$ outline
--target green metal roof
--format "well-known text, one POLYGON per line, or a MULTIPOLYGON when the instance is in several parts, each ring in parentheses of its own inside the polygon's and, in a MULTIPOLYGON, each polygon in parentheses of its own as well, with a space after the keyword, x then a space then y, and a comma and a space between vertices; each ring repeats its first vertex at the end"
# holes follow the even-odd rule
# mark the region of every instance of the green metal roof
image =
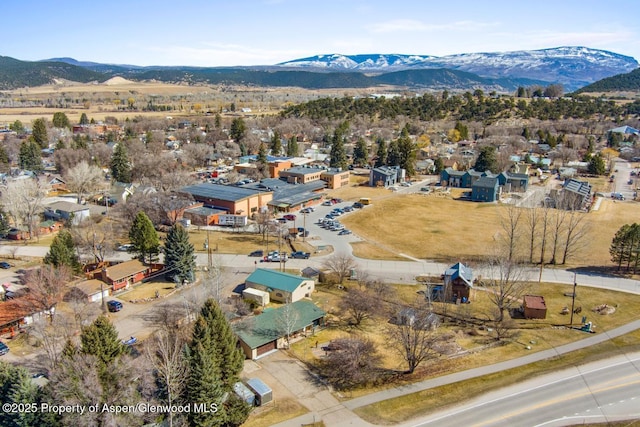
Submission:
MULTIPOLYGON (((282 312, 287 308, 284 306, 279 308, 267 311, 255 317, 239 323, 235 324, 234 328, 237 335, 245 344, 254 349, 284 336, 285 334, 282 320, 283 316, 282 312)), ((326 313, 312 302, 307 300, 302 300, 290 304, 291 308, 296 314, 291 316, 297 320, 291 331, 298 331, 311 324, 315 321, 324 317, 326 313)))
POLYGON ((245 281, 259 284, 276 290, 280 290, 288 292, 293 292, 299 287, 302 282, 309 279, 299 276, 273 270, 258 268, 245 281))

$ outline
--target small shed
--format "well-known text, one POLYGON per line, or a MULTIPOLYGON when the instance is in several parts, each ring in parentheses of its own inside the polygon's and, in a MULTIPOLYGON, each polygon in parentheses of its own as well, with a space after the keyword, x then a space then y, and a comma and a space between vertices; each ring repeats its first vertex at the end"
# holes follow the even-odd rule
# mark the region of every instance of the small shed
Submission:
POLYGON ((247 381, 247 385, 255 394, 255 406, 262 406, 272 401, 273 400, 272 389, 261 380, 258 378, 252 378, 247 381))
POLYGON ((525 295, 523 298, 523 307, 524 317, 528 319, 545 319, 546 317, 547 309, 545 301, 543 296, 525 295))
POLYGON ((233 387, 235 394, 239 397, 249 405, 251 406, 255 406, 255 394, 241 382, 236 382, 233 387))
POLYGON ((260 305, 264 307, 265 305, 269 304, 270 300, 269 293, 265 291, 262 291, 258 289, 251 288, 247 288, 243 290, 242 295, 243 299, 255 301, 260 305))

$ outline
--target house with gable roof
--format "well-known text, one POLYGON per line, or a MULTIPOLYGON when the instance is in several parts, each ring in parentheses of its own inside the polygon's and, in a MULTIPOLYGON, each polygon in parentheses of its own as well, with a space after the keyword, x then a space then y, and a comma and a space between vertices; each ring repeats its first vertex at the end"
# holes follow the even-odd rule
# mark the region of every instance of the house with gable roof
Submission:
POLYGON ((303 300, 294 302, 285 306, 275 309, 266 310, 261 314, 242 322, 236 323, 234 329, 239 339, 240 345, 247 358, 253 359, 280 348, 284 347, 286 343, 285 339, 286 332, 283 331, 282 323, 285 316, 289 316, 293 324, 288 327, 290 331, 290 337, 294 337, 300 334, 313 333, 316 328, 324 325, 325 312, 310 301, 303 300), (287 314, 286 310, 291 310, 291 314, 287 314))
POLYGON ((270 269, 258 268, 245 280, 245 287, 255 289, 269 293, 270 300, 282 302, 295 302, 305 298, 310 298, 311 294, 315 288, 315 281, 308 278, 278 271, 270 269))
POLYGON ((473 273, 471 268, 460 262, 458 262, 446 270, 443 276, 444 282, 444 295, 445 301, 454 301, 469 302, 471 295, 471 290, 474 288, 473 283, 473 273))
POLYGON ((484 176, 475 181, 472 185, 472 192, 471 199, 472 201, 489 202, 494 202, 498 200, 499 187, 499 181, 497 177, 484 176))

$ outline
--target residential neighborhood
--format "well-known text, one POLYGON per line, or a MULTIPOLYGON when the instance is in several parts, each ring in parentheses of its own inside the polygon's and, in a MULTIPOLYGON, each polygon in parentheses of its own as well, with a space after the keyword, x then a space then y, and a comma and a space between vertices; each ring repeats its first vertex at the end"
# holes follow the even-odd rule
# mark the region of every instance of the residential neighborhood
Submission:
MULTIPOLYGON (((195 399, 192 393, 219 383, 219 409, 251 425, 301 425, 318 416, 328 425, 407 422, 430 414, 428 398, 407 415, 379 415, 376 404, 407 395, 441 375, 462 374, 468 369, 491 369, 492 364, 536 354, 543 360, 548 349, 582 342, 584 335, 608 333, 636 321, 637 251, 637 196, 640 159, 636 118, 628 116, 623 127, 609 119, 585 132, 587 119, 545 120, 519 118, 515 126, 464 119, 430 121, 400 116, 384 125, 362 113, 359 120, 255 115, 255 107, 228 104, 223 108, 137 117, 135 107, 115 108, 127 117, 82 118, 73 123, 62 109, 30 123, 2 122, 0 266, 0 361, 18 365, 43 383, 41 390, 68 404, 76 366, 85 366, 84 376, 98 375, 98 356, 86 342, 103 333, 115 349, 110 369, 126 369, 159 386, 144 392, 125 376, 106 385, 120 387, 134 403, 149 395, 154 403, 163 403, 169 386, 158 367, 168 363, 165 349, 172 348, 190 388, 175 388, 182 399, 195 399), (301 378, 302 392, 289 384, 289 377, 301 378)), ((451 95, 460 105, 498 102, 500 97, 479 92, 451 95)), ((175 415, 187 425, 197 425, 193 416, 168 412, 161 416, 163 422, 175 415)), ((131 426, 155 422, 149 414, 137 414, 131 426)), ((404 95, 371 102, 418 102, 404 95)))

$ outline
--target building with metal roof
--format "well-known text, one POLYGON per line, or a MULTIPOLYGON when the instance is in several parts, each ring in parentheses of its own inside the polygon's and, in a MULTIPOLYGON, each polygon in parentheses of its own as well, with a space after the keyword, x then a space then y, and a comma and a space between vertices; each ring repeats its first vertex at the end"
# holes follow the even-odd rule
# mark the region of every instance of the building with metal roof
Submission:
POLYGON ((282 324, 285 317, 294 320, 288 328, 291 336, 307 333, 311 333, 318 327, 324 325, 325 312, 310 301, 301 300, 276 309, 266 310, 261 314, 245 321, 234 324, 234 330, 240 341, 241 347, 248 358, 255 359, 273 350, 284 347, 286 343, 285 338, 286 333, 283 329, 282 324))
POLYGON ((271 300, 283 302, 295 302, 305 298, 309 298, 315 287, 315 280, 270 269, 258 268, 245 280, 245 287, 268 292, 271 300))
POLYGON ((220 209, 232 214, 241 214, 249 216, 268 204, 272 200, 273 194, 272 190, 262 189, 257 189, 228 185, 224 185, 208 183, 204 183, 195 185, 184 187, 179 192, 189 194, 198 202, 202 202, 205 207, 220 209))

